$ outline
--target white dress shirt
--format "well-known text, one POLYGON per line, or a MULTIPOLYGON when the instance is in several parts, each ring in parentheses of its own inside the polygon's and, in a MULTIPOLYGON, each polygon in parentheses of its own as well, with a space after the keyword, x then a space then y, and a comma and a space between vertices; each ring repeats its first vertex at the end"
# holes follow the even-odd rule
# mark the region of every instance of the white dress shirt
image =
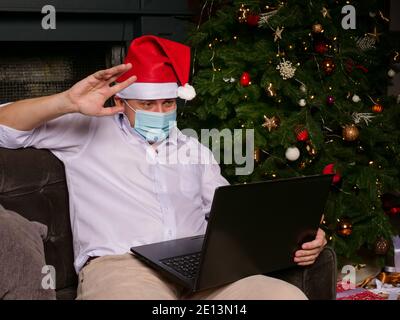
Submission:
POLYGON ((100 117, 90 117, 79 114, 68 114, 53 120, 31 131, 21 131, 0 124, 0 146, 8 148, 34 147, 48 149, 64 163, 69 194, 70 213, 76 272, 80 270, 89 256, 121 254, 128 252, 130 247, 140 245, 196 235, 205 233, 207 222, 204 217, 210 210, 215 188, 229 183, 221 176, 219 166, 215 161, 210 150, 202 145, 197 140, 184 135, 177 129, 172 130, 169 137, 156 147, 152 146, 132 129, 126 116, 122 113, 114 116, 100 117), (189 161, 182 163, 167 160, 176 159, 176 155, 182 152, 188 156, 189 161), (202 164, 200 157, 212 159, 210 164, 202 164))

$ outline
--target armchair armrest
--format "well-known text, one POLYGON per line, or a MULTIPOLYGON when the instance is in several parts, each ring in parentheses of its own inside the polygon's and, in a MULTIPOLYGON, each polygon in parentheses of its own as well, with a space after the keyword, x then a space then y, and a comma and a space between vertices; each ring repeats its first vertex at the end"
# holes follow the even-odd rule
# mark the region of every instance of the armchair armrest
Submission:
POLYGON ((286 281, 296 286, 303 291, 310 300, 336 300, 337 262, 336 255, 333 249, 329 247, 325 247, 313 265, 305 267, 298 266, 293 268, 268 274, 268 276, 274 277, 286 281))

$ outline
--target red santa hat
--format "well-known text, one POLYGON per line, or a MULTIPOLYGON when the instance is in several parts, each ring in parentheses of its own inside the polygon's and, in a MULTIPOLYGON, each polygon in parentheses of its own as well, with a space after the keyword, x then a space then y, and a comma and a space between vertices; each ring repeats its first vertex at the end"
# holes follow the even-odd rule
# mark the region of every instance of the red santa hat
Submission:
POLYGON ((195 89, 188 84, 190 69, 190 48, 180 43, 154 36, 147 35, 134 39, 130 46, 126 57, 124 63, 132 63, 132 68, 117 79, 116 82, 122 82, 133 75, 137 75, 137 81, 117 94, 120 98, 129 99, 151 100, 158 99, 181 98, 187 100, 193 99, 196 95, 195 89))

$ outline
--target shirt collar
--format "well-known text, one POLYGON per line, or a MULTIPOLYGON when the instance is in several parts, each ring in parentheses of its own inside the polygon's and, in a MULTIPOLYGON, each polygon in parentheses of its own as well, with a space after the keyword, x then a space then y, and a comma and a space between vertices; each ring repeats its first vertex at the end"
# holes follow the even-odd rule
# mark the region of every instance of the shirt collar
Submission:
POLYGON ((129 124, 129 121, 126 115, 122 112, 119 113, 115 116, 117 119, 118 124, 121 130, 125 129, 124 128, 124 122, 126 122, 126 120, 129 124))

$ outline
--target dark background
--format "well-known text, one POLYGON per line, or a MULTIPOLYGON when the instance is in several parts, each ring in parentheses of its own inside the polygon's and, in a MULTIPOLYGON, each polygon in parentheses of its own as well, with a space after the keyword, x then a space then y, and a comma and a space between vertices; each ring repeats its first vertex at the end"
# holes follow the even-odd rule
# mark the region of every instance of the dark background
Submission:
MULTIPOLYGON (((72 84, 86 75, 101 68, 108 67, 122 62, 127 45, 136 37, 145 34, 152 34, 178 41, 185 41, 190 28, 198 24, 203 0, 33 0, 0 0, 0 103, 22 98, 54 93, 67 88, 72 84), (42 19, 45 15, 41 13, 42 6, 52 4, 56 9, 56 30, 44 30, 41 26, 42 19), (45 69, 44 77, 31 77, 45 69), (68 74, 62 69, 66 66, 72 71, 68 74), (65 75, 52 78, 51 74, 65 75), (16 74, 23 75, 26 79, 19 76, 15 79, 16 74), (32 83, 42 83, 36 86, 32 83), (93 60, 89 57, 93 53, 93 60), (54 61, 50 65, 47 61, 54 61)), ((390 11, 390 32, 400 32, 400 0, 382 0, 390 11)), ((397 94, 400 90, 400 73, 398 72, 388 90, 389 94, 397 94)))

